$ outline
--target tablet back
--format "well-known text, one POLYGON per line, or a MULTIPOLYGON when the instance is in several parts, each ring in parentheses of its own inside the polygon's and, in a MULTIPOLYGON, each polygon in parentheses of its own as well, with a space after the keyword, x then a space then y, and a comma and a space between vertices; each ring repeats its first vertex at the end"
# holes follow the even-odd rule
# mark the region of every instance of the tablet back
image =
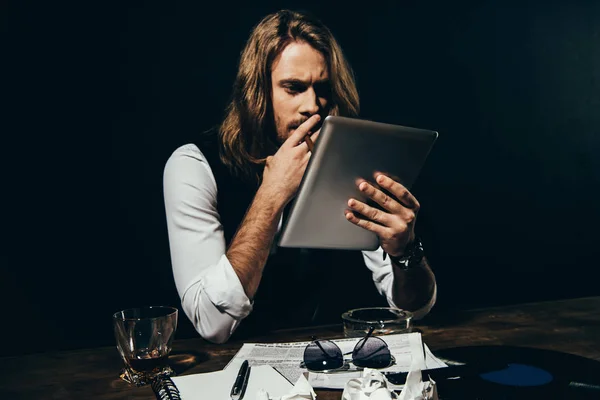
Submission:
POLYGON ((356 182, 360 177, 374 184, 374 174, 378 171, 388 174, 410 190, 418 175, 438 135, 435 131, 426 130, 351 118, 332 116, 328 116, 323 123, 321 131, 296 197, 293 201, 288 217, 284 222, 278 245, 284 247, 360 250, 375 250, 380 244, 375 234, 351 223, 344 217, 348 199, 353 197, 367 203, 367 199, 357 188, 356 182))

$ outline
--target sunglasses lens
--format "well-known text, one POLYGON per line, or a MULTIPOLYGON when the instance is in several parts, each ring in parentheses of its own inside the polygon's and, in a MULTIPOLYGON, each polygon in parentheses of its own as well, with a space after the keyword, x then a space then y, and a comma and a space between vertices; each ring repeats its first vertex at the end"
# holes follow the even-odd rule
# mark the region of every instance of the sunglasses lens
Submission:
POLYGON ((355 347, 353 353, 353 362, 356 366, 364 368, 384 368, 390 366, 391 362, 391 354, 387 345, 383 340, 377 337, 369 336, 371 337, 364 338, 359 341, 355 347))
POLYGON ((325 340, 319 340, 318 343, 314 342, 310 343, 306 348, 304 352, 304 362, 307 369, 315 371, 320 371, 336 369, 342 367, 344 363, 342 353, 339 347, 331 341, 325 340))

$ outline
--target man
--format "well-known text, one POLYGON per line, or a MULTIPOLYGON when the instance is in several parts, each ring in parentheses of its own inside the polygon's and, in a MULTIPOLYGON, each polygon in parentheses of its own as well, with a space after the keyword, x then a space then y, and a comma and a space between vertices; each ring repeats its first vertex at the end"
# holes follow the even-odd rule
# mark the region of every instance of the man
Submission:
POLYGON ((376 209, 354 199, 348 199, 347 221, 377 233, 381 247, 373 252, 361 252, 285 249, 274 246, 284 213, 297 191, 311 154, 305 136, 318 140, 320 122, 328 115, 359 116, 359 99, 352 73, 337 42, 326 27, 310 16, 285 10, 266 16, 254 29, 242 53, 231 102, 216 135, 207 135, 196 143, 182 146, 173 153, 166 164, 164 174, 164 194, 173 272, 184 311, 202 337, 212 342, 223 343, 233 335, 289 326, 338 321, 342 311, 359 306, 388 305, 414 311, 417 318, 427 314, 437 298, 435 278, 424 257, 420 257, 414 231, 419 204, 416 198, 398 183, 385 176, 365 177, 358 187, 383 208, 376 209))

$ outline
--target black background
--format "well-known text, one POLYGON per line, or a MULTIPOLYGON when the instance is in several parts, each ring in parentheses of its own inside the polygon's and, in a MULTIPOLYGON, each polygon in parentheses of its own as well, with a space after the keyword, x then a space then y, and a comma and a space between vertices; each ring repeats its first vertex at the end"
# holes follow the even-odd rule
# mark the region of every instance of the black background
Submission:
MULTIPOLYGON (((593 295, 598 295, 600 195, 600 1, 449 2, 400 0, 384 2, 277 2, 219 3, 142 1, 57 3, 53 2, 14 2, 1 5, 5 99, 2 135, 4 249, 1 253, 3 306, 1 355, 113 344, 111 314, 123 308, 148 304, 179 304, 172 277, 162 194, 162 171, 171 152, 220 120, 230 94, 239 54, 253 25, 265 14, 286 7, 309 10, 321 18, 338 38, 355 71, 364 118, 437 130, 441 135, 413 191, 423 205, 418 224, 439 283, 438 303, 432 316, 452 309, 593 295)), ((191 334, 182 313, 180 337, 191 334)))

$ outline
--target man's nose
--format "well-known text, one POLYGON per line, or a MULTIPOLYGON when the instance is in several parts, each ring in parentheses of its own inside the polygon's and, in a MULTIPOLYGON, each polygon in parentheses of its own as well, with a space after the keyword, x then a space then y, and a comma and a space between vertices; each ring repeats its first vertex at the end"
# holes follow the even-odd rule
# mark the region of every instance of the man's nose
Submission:
POLYGON ((309 88, 304 94, 300 112, 304 114, 312 115, 317 113, 320 108, 320 104, 318 103, 318 99, 315 92, 313 88, 309 88))

